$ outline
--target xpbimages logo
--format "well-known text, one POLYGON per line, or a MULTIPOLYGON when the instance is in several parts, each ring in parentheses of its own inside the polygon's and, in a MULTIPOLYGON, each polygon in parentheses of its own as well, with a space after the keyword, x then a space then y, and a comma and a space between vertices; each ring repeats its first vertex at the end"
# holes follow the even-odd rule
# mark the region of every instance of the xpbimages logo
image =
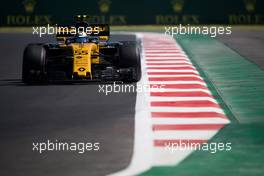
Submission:
POLYGON ((99 35, 99 33, 105 31, 109 29, 104 26, 100 26, 98 25, 83 27, 84 26, 79 27, 71 26, 70 27, 64 26, 58 26, 56 23, 53 27, 49 24, 46 25, 48 26, 33 26, 32 29, 32 33, 33 35, 37 35, 40 37, 44 36, 45 35, 58 35, 56 34, 65 35, 75 35, 81 32, 85 32, 88 35, 99 35))
POLYGON ((32 145, 32 151, 37 152, 41 154, 46 151, 69 151, 76 152, 80 154, 82 154, 86 152, 87 151, 99 151, 100 149, 100 143, 98 142, 62 142, 57 140, 53 141, 48 140, 44 142, 33 142, 32 145))
POLYGON ((220 35, 231 35, 232 33, 232 27, 230 26, 192 26, 188 24, 186 25, 179 24, 179 26, 166 26, 164 27, 165 31, 165 35, 169 35, 173 37, 179 35, 207 35, 213 38, 214 38, 220 35))
POLYGON ((165 143, 165 150, 171 152, 184 151, 191 150, 189 151, 196 150, 207 151, 213 154, 219 151, 231 151, 232 147, 232 143, 230 142, 225 143, 223 142, 209 142, 211 143, 203 142, 195 142, 187 140, 182 140, 175 142, 171 142, 165 143))
POLYGON ((98 92, 103 94, 108 95, 112 93, 142 93, 159 92, 163 92, 165 91, 164 86, 166 86, 162 84, 158 85, 152 84, 154 85, 147 85, 141 84, 137 85, 131 84, 124 84, 120 83, 120 84, 114 82, 113 84, 102 85, 98 85, 98 92))

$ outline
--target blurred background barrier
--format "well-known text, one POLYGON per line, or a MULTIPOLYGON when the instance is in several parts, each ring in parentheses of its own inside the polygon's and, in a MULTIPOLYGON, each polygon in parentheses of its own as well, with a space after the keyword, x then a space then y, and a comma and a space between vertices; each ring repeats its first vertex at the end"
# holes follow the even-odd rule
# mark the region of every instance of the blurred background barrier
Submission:
POLYGON ((90 23, 107 23, 113 25, 137 25, 146 24, 151 25, 180 24, 260 24, 264 24, 264 0, 219 0, 215 1, 211 0, 133 0, 129 1, 125 0, 71 0, 67 1, 63 0, 8 0, 10 1, 5 0, 2 4, 0 14, 1 12, 0 26, 26 26, 52 24, 61 24, 70 23, 73 19, 73 15, 82 14, 87 14, 90 23))

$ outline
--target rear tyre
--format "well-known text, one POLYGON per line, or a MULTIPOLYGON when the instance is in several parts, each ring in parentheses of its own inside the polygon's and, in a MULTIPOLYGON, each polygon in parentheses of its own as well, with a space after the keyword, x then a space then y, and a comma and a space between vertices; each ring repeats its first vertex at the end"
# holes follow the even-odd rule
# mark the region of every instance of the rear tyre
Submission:
POLYGON ((39 44, 30 44, 25 48, 23 56, 22 80, 23 82, 28 84, 33 83, 42 83, 46 81, 46 64, 47 60, 46 55, 46 50, 43 45, 39 44))
POLYGON ((119 64, 120 68, 130 69, 131 71, 129 78, 125 77, 123 81, 134 82, 136 82, 140 80, 141 78, 141 68, 140 51, 140 47, 139 47, 137 42, 129 41, 125 41, 127 42, 121 42, 122 44, 119 49, 119 57, 120 55, 119 64))

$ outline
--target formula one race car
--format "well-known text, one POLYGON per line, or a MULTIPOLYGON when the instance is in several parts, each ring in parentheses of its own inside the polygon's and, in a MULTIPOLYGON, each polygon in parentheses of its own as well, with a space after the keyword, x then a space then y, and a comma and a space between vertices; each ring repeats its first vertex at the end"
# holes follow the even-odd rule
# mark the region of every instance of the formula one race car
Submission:
POLYGON ((140 51, 140 44, 135 41, 130 41, 110 42, 109 40, 110 34, 108 25, 96 24, 88 24, 85 20, 85 16, 77 16, 73 25, 71 26, 56 26, 57 33, 56 36, 57 40, 57 44, 30 44, 24 49, 22 80, 25 83, 41 83, 61 81, 79 82, 86 81, 112 81, 135 82, 140 80, 141 76, 140 51))

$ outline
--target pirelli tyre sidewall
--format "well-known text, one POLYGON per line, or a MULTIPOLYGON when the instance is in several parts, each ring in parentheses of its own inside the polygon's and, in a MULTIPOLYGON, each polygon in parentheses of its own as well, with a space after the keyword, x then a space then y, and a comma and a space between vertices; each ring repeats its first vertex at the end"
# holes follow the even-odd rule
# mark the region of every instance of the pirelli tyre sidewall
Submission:
POLYGON ((130 80, 123 80, 126 81, 138 82, 141 78, 141 67, 140 52, 140 48, 138 43, 134 41, 123 41, 122 44, 119 49, 119 57, 120 55, 119 64, 120 68, 130 68, 132 69, 132 73, 130 78, 128 79, 130 80))
POLYGON ((29 84, 32 83, 43 83, 47 80, 46 77, 46 66, 47 60, 46 53, 47 53, 45 48, 43 44, 30 44, 25 48, 23 56, 22 81, 29 84))

